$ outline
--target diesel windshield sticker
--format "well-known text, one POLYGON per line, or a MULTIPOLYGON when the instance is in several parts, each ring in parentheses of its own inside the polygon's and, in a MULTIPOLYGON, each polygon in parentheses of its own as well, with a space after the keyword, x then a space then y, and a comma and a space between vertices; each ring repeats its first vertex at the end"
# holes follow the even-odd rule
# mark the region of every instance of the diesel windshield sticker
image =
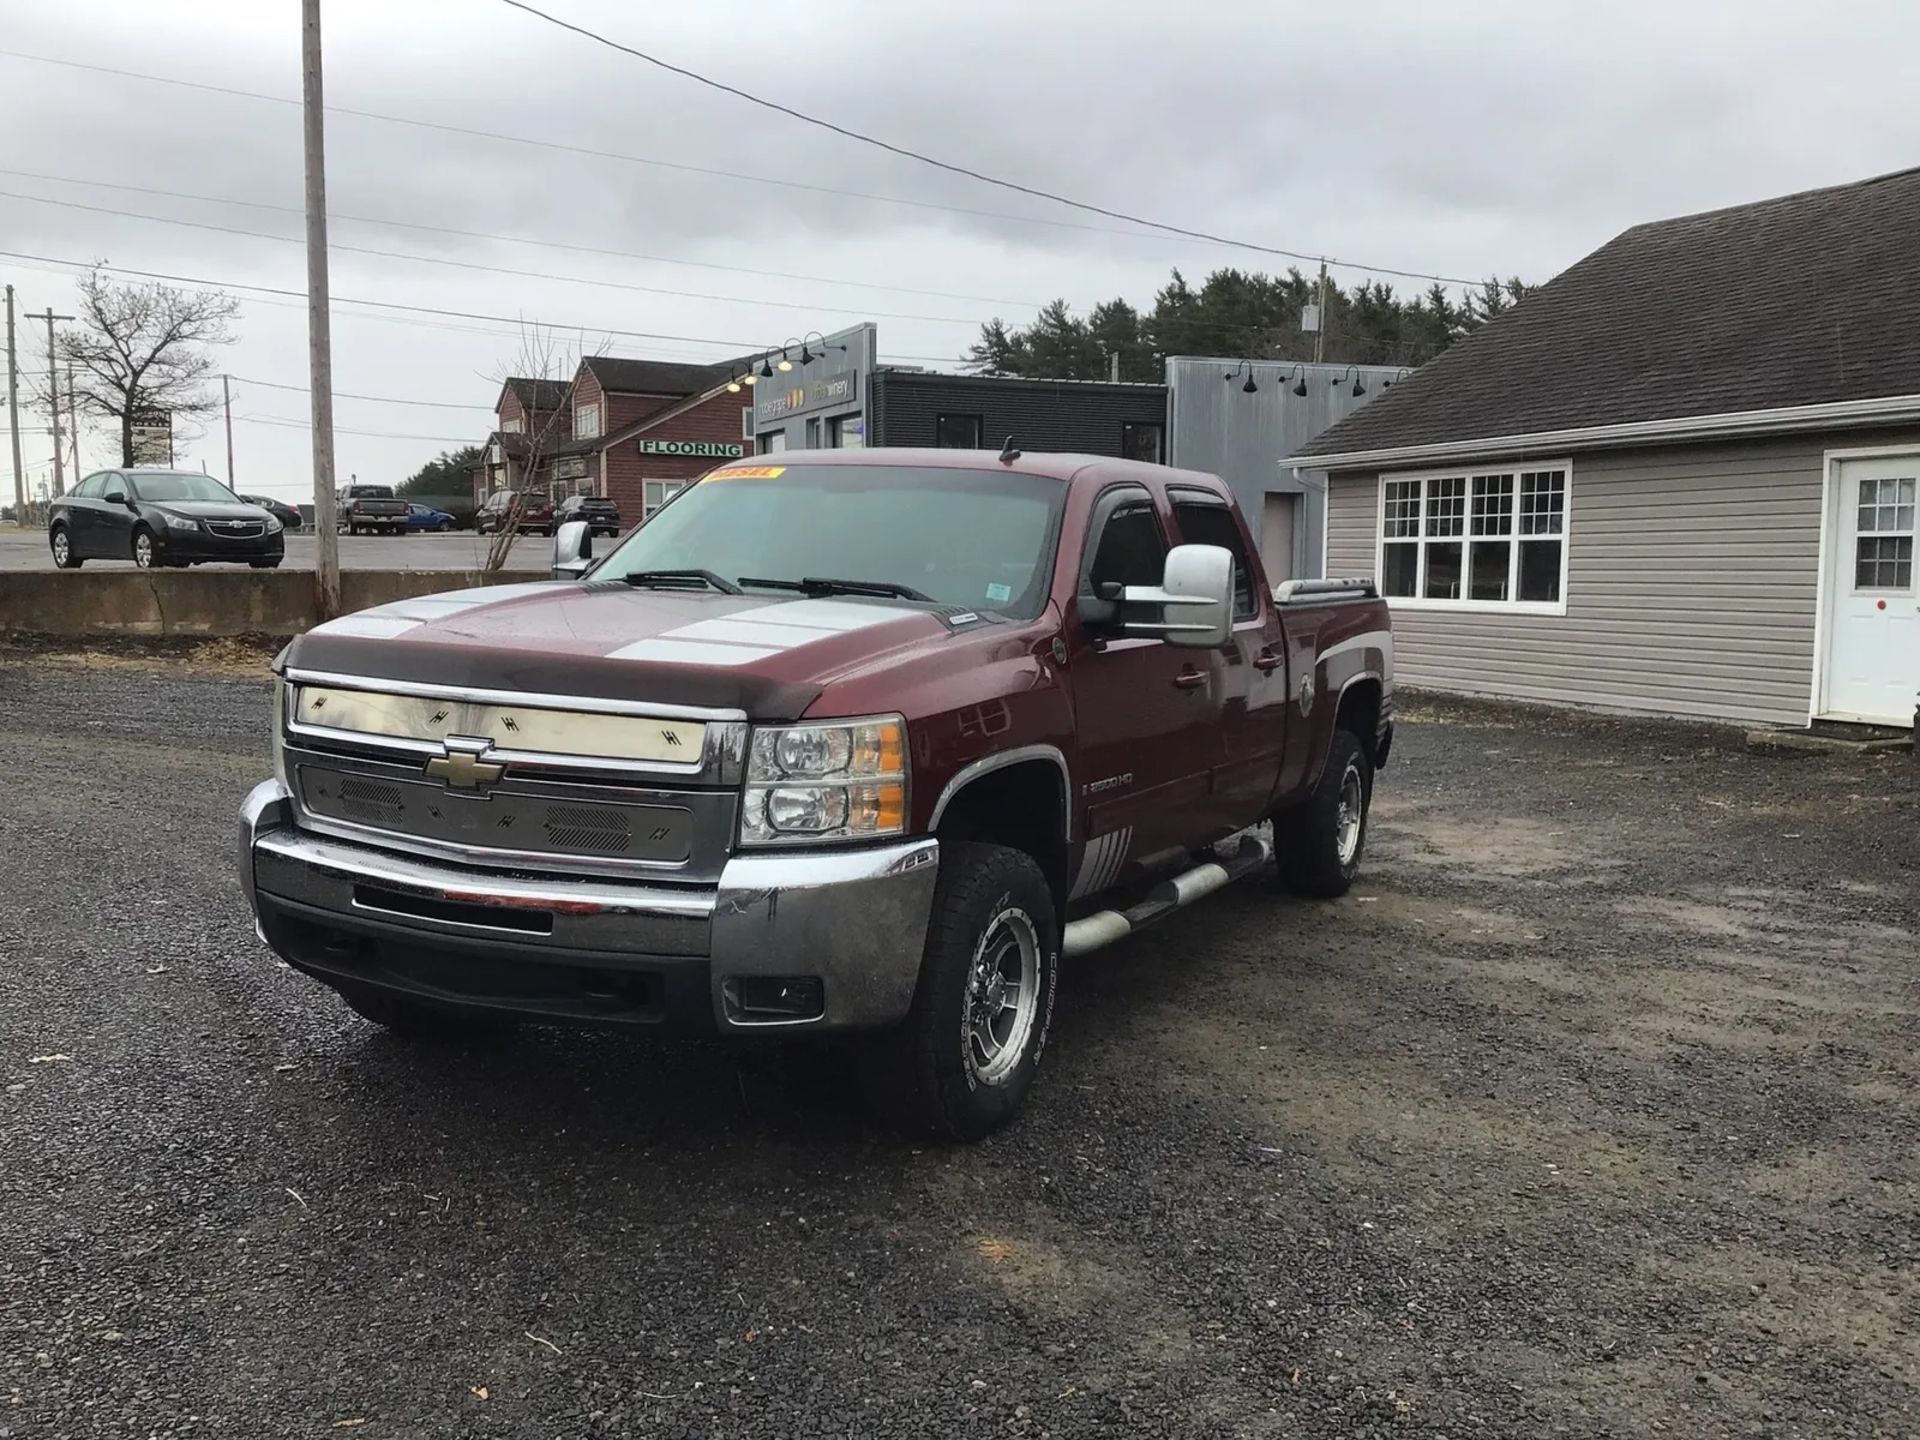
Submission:
POLYGON ((712 471, 707 478, 712 479, 741 478, 775 478, 783 474, 786 466, 757 466, 753 467, 731 466, 712 471))

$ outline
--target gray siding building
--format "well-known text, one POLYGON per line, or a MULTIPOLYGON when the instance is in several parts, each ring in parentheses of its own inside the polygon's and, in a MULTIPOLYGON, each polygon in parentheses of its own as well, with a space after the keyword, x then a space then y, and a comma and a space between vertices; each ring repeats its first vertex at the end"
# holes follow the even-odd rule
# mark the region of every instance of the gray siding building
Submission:
POLYGON ((1151 384, 960 375, 883 367, 873 377, 870 411, 873 444, 900 447, 1000 448, 1010 436, 1021 450, 1104 455, 1166 463, 1166 386, 1151 384))
POLYGON ((1368 406, 1300 448, 1288 465, 1330 474, 1326 526, 1328 573, 1375 575, 1393 610, 1398 672, 1405 684, 1452 692, 1735 722, 1806 724, 1810 718, 1909 725, 1920 693, 1920 597, 1914 557, 1920 457, 1920 170, 1629 230, 1368 406))

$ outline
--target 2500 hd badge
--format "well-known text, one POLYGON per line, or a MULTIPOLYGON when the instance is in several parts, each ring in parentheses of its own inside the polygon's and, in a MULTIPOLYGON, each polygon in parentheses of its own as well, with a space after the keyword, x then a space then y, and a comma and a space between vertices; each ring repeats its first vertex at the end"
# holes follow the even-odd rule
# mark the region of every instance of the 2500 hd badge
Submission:
POLYGON ((240 875, 262 939, 373 1021, 407 1033, 519 1021, 753 1036, 859 1031, 875 1103, 902 1125, 965 1140, 1013 1116, 1032 1088, 1055 1002, 1058 959, 1122 939, 1235 879, 1264 871, 1297 892, 1338 896, 1360 867, 1373 785, 1393 743, 1392 641, 1386 609, 1368 581, 1295 581, 1270 590, 1230 490, 1215 476, 1095 457, 872 450, 806 453, 716 469, 599 558, 582 524, 561 527, 553 580, 385 604, 312 629, 276 661, 272 775, 247 797, 239 829, 240 875))

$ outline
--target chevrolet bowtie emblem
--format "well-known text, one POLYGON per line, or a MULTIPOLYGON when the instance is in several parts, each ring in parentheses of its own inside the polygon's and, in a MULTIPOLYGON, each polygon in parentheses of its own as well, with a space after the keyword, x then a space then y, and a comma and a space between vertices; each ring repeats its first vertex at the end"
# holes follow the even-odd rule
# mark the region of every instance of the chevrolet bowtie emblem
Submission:
POLYGON ((476 790, 489 786, 500 779, 505 770, 504 765, 485 761, 481 757, 492 742, 478 742, 470 748, 449 740, 446 755, 427 761, 424 773, 430 778, 443 780, 449 788, 476 790))

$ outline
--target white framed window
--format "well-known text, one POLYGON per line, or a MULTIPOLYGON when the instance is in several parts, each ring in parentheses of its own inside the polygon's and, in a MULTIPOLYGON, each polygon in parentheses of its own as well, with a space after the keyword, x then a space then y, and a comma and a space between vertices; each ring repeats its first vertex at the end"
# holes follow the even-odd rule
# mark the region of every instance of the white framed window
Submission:
POLYGON ((1916 527, 1916 480, 1912 478, 1869 478, 1858 481, 1854 587, 1855 591, 1886 589, 1908 592, 1913 586, 1916 527))
POLYGON ((650 479, 643 481, 643 519, 651 515, 670 498, 691 484, 691 480, 660 480, 650 479))
POLYGON ((601 434, 601 406, 596 402, 576 405, 574 413, 574 439, 596 439, 601 434))
POLYGON ((1383 595, 1400 607, 1565 614, 1571 465, 1560 462, 1418 474, 1388 474, 1381 477, 1376 572, 1383 595))
POLYGON ((500 427, 501 433, 514 434, 524 433, 524 420, 522 416, 514 416, 501 422, 500 427))

